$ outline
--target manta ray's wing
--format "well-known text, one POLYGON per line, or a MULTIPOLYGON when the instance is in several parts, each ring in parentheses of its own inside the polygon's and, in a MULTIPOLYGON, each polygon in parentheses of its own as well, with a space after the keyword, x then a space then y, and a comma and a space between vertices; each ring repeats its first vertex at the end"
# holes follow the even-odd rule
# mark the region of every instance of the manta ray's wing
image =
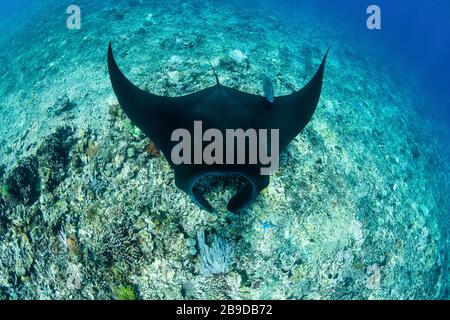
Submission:
POLYGON ((301 132, 311 119, 317 107, 321 94, 324 75, 325 66, 329 50, 328 49, 319 68, 314 76, 305 87, 300 90, 289 95, 276 97, 273 104, 273 108, 277 114, 277 124, 280 128, 280 150, 285 149, 290 142, 301 132))
POLYGON ((158 139, 158 132, 162 129, 160 118, 165 116, 166 110, 174 108, 176 104, 172 98, 155 95, 142 90, 129 81, 121 71, 116 62, 113 53, 111 43, 108 49, 108 68, 112 87, 120 105, 132 122, 156 143, 158 139))
MULTIPOLYGON (((255 128, 274 129, 279 129, 280 136, 279 147, 280 151, 284 150, 291 141, 301 132, 311 119, 317 107, 321 94, 325 67, 328 51, 327 51, 316 73, 307 85, 300 90, 289 95, 275 98, 271 104, 271 92, 265 94, 265 98, 255 96, 232 89, 227 89, 234 98, 244 103, 247 108, 253 109, 254 116, 248 119, 253 122, 255 128)), ((251 177, 250 179, 251 183, 241 190, 232 198, 228 204, 228 210, 232 212, 239 212, 252 201, 253 201, 260 192, 268 186, 269 182, 269 177, 254 173, 248 165, 241 170, 251 177)))
MULTIPOLYGON (((198 109, 200 101, 205 101, 214 89, 209 88, 187 95, 179 97, 164 97, 149 93, 139 88, 126 78, 119 68, 115 60, 112 49, 111 43, 108 49, 108 66, 111 83, 115 94, 122 108, 131 121, 149 137, 163 153, 174 170, 176 185, 185 192, 201 207, 209 211, 213 210, 207 201, 199 194, 193 191, 194 178, 204 168, 201 166, 185 165, 175 166, 170 156, 173 143, 171 140, 171 135, 177 128, 187 128, 186 123, 192 124, 192 110, 198 109)), ((208 111, 203 107, 203 111, 208 111)))
POLYGON ((108 69, 112 86, 119 103, 126 114, 133 123, 156 144, 156 145, 170 161, 170 138, 171 134, 176 128, 183 128, 185 111, 191 109, 197 102, 202 100, 204 96, 208 95, 210 88, 206 89, 187 95, 179 97, 168 97, 152 94, 139 88, 129 81, 119 68, 114 57, 111 42, 108 49, 108 69))

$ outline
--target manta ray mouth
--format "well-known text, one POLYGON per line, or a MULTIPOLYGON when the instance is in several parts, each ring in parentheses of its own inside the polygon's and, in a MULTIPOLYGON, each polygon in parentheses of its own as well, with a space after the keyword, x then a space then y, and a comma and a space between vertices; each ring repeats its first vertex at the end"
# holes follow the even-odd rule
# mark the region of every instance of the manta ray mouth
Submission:
POLYGON ((226 207, 228 211, 237 213, 242 211, 244 209, 256 198, 258 194, 255 183, 251 178, 240 172, 223 172, 213 171, 208 173, 200 175, 192 179, 189 194, 193 202, 205 210, 210 212, 219 211, 224 211, 225 208, 221 208, 218 202, 215 211, 213 207, 209 202, 215 199, 220 200, 233 194, 226 207))

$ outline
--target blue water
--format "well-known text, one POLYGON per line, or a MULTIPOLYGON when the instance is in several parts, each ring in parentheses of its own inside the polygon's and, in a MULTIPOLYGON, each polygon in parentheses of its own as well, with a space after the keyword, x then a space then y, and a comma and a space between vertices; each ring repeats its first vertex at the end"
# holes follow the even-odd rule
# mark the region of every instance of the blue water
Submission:
POLYGON ((440 120, 443 126, 448 130, 450 126, 450 86, 449 82, 450 66, 450 1, 444 0, 421 1, 423 0, 401 1, 378 0, 374 1, 348 0, 337 1, 329 0, 291 0, 289 1, 267 1, 289 14, 293 12, 307 12, 324 19, 329 19, 336 27, 341 29, 379 52, 380 57, 394 61, 399 67, 408 69, 424 89, 425 93, 433 103, 427 116, 431 115, 440 120), (381 10, 382 30, 369 30, 366 26, 367 17, 366 10, 372 4, 378 5, 381 10))
MULTIPOLYGON (((394 61, 411 72, 423 87, 433 104, 430 110, 430 114, 439 119, 444 126, 450 127, 450 87, 448 79, 450 72, 450 2, 446 0, 432 0, 428 1, 414 0, 408 2, 383 0, 372 1, 350 0, 335 1, 331 0, 262 0, 256 2, 271 6, 276 10, 284 11, 289 15, 301 12, 306 12, 327 19, 337 27, 344 30, 361 41, 369 44, 378 51, 381 56, 394 61), (367 16, 366 11, 368 6, 376 3, 382 10, 382 30, 367 30, 366 25, 367 16)), ((0 30, 7 31, 14 28, 16 19, 21 20, 34 5, 43 2, 32 0, 7 0, 0 3, 0 30)))

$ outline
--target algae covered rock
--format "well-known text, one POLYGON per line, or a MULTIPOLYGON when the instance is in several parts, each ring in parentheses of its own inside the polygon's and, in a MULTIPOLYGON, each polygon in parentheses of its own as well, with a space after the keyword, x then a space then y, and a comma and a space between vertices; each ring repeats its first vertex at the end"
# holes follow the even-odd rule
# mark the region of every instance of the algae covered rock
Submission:
POLYGON ((67 95, 68 94, 64 94, 62 97, 58 98, 54 104, 47 111, 48 115, 51 116, 59 116, 66 112, 67 112, 73 109, 76 105, 71 101, 67 95))
POLYGON ((39 164, 38 172, 42 180, 43 188, 49 192, 53 192, 54 190, 59 184, 66 174, 66 167, 69 163, 69 153, 73 144, 72 131, 67 127, 62 127, 57 129, 55 133, 52 134, 44 140, 37 152, 39 164))
POLYGON ((120 286, 113 288, 113 292, 116 299, 119 300, 137 300, 137 296, 135 291, 133 287, 131 286, 124 285, 120 285, 120 286))
POLYGON ((15 201, 19 203, 23 203, 28 205, 37 201, 40 194, 40 181, 38 173, 38 160, 34 157, 29 157, 20 162, 18 166, 13 169, 7 176, 6 181, 7 194, 15 201))

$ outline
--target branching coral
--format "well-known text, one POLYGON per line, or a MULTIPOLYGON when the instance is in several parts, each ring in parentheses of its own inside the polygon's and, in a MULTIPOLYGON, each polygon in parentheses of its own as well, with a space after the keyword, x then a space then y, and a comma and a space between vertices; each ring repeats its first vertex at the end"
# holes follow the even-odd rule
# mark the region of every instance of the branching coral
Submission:
POLYGON ((240 50, 238 49, 234 49, 229 52, 229 57, 234 61, 239 64, 241 64, 247 60, 247 55, 240 50))
POLYGON ((142 257, 142 252, 139 245, 139 239, 137 231, 132 220, 126 217, 119 218, 110 222, 110 226, 101 233, 96 250, 98 250, 99 256, 102 262, 106 265, 111 267, 117 264, 119 264, 124 267, 137 266, 142 257))

